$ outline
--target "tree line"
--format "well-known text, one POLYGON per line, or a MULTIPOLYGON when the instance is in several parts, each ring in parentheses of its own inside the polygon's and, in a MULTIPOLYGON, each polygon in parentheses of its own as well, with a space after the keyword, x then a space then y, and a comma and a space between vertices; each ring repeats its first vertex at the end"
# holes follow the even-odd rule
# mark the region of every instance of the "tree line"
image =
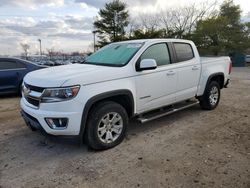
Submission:
POLYGON ((202 55, 227 55, 234 52, 249 53, 250 45, 250 22, 246 23, 242 23, 241 18, 241 10, 240 6, 235 4, 233 0, 226 0, 219 6, 219 10, 217 10, 217 2, 209 3, 194 4, 178 8, 169 8, 153 14, 140 14, 135 17, 131 17, 128 10, 127 4, 119 0, 113 0, 113 1, 105 4, 104 8, 99 10, 97 19, 95 20, 93 24, 98 37, 97 47, 101 47, 109 43, 126 40, 156 38, 175 38, 188 39, 194 41, 202 55))

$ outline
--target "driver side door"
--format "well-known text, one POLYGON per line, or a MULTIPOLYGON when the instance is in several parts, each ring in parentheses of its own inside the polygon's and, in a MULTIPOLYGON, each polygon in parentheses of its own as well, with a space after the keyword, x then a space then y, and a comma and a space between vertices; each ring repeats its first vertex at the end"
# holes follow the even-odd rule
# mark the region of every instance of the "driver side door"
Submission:
POLYGON ((137 63, 144 59, 154 59, 157 64, 157 68, 153 70, 146 70, 139 72, 135 79, 136 79, 137 99, 137 112, 139 113, 154 109, 175 102, 175 95, 177 80, 177 73, 173 68, 174 64, 171 64, 170 55, 167 43, 157 43, 159 44, 154 44, 147 48, 142 54, 139 59, 137 63))

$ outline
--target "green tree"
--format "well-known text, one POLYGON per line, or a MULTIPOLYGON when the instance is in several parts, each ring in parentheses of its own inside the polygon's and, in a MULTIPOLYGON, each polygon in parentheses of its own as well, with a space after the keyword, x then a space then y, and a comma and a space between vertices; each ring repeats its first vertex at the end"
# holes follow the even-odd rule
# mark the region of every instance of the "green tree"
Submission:
POLYGON ((126 11, 127 5, 119 0, 115 0, 109 3, 106 3, 104 8, 100 10, 98 14, 99 14, 100 19, 94 22, 94 27, 95 27, 98 34, 98 36, 100 40, 98 42, 100 47, 106 45, 107 43, 119 41, 123 40, 125 35, 125 27, 128 26, 129 22, 128 20, 129 16, 127 9, 126 11))
POLYGON ((153 29, 147 30, 137 29, 133 31, 132 36, 128 39, 142 39, 157 38, 164 38, 169 37, 166 34, 166 30, 164 29, 153 29))
POLYGON ((221 52, 224 51, 224 31, 223 33, 224 28, 227 23, 227 22, 224 18, 220 17, 213 17, 198 22, 197 25, 196 29, 191 39, 195 42, 201 54, 210 54, 217 55, 221 52))
POLYGON ((250 28, 250 22, 246 22, 248 23, 245 23, 245 29, 248 36, 248 38, 246 42, 248 45, 249 43, 249 45, 246 46, 246 52, 244 53, 249 54, 250 54, 250 28))
POLYGON ((216 55, 221 54, 228 54, 232 52, 242 52, 246 50, 249 46, 249 36, 246 30, 246 25, 242 23, 240 19, 241 15, 241 10, 239 5, 234 4, 233 0, 227 0, 220 6, 220 11, 218 15, 214 17, 199 21, 192 37, 201 52, 203 53, 216 55))
POLYGON ((236 52, 234 51, 243 52, 249 45, 249 43, 247 43, 248 39, 248 34, 245 29, 245 24, 241 23, 241 10, 239 5, 235 5, 233 1, 234 0, 227 0, 221 5, 219 17, 221 17, 225 19, 226 20, 226 24, 223 30, 224 35, 224 39, 225 51, 228 52, 236 52))

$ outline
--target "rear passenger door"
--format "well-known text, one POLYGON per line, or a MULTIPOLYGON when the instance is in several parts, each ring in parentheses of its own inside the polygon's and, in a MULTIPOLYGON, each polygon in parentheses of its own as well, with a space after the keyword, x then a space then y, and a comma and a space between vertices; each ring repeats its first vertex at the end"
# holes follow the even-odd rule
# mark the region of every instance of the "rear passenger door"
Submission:
POLYGON ((18 62, 15 60, 2 59, 1 61, 0 59, 0 92, 12 92, 17 91, 18 88, 19 90, 19 85, 21 81, 20 79, 25 71, 26 71, 26 67, 24 63, 18 62))
POLYGON ((177 102, 179 101, 186 100, 186 99, 194 97, 196 94, 199 80, 200 76, 201 68, 200 62, 195 57, 191 44, 183 42, 173 42, 173 47, 175 51, 176 57, 176 63, 175 63, 178 76, 177 77, 176 100, 177 102))

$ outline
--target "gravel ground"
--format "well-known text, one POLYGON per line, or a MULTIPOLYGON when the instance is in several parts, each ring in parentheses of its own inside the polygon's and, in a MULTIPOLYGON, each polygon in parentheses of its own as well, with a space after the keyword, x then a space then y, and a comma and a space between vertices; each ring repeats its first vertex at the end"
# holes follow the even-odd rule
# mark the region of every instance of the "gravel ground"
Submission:
POLYGON ((234 68, 233 71, 231 84, 228 89, 223 89, 220 105, 213 111, 204 111, 200 109, 199 105, 157 120, 144 124, 131 122, 127 136, 123 143, 112 149, 100 152, 91 151, 85 146, 80 146, 76 140, 59 137, 44 137, 38 132, 32 132, 25 124, 19 114, 19 98, 14 96, 0 98, 0 188, 19 187, 107 187, 215 187, 246 187, 250 188, 250 67, 247 68, 234 68))

